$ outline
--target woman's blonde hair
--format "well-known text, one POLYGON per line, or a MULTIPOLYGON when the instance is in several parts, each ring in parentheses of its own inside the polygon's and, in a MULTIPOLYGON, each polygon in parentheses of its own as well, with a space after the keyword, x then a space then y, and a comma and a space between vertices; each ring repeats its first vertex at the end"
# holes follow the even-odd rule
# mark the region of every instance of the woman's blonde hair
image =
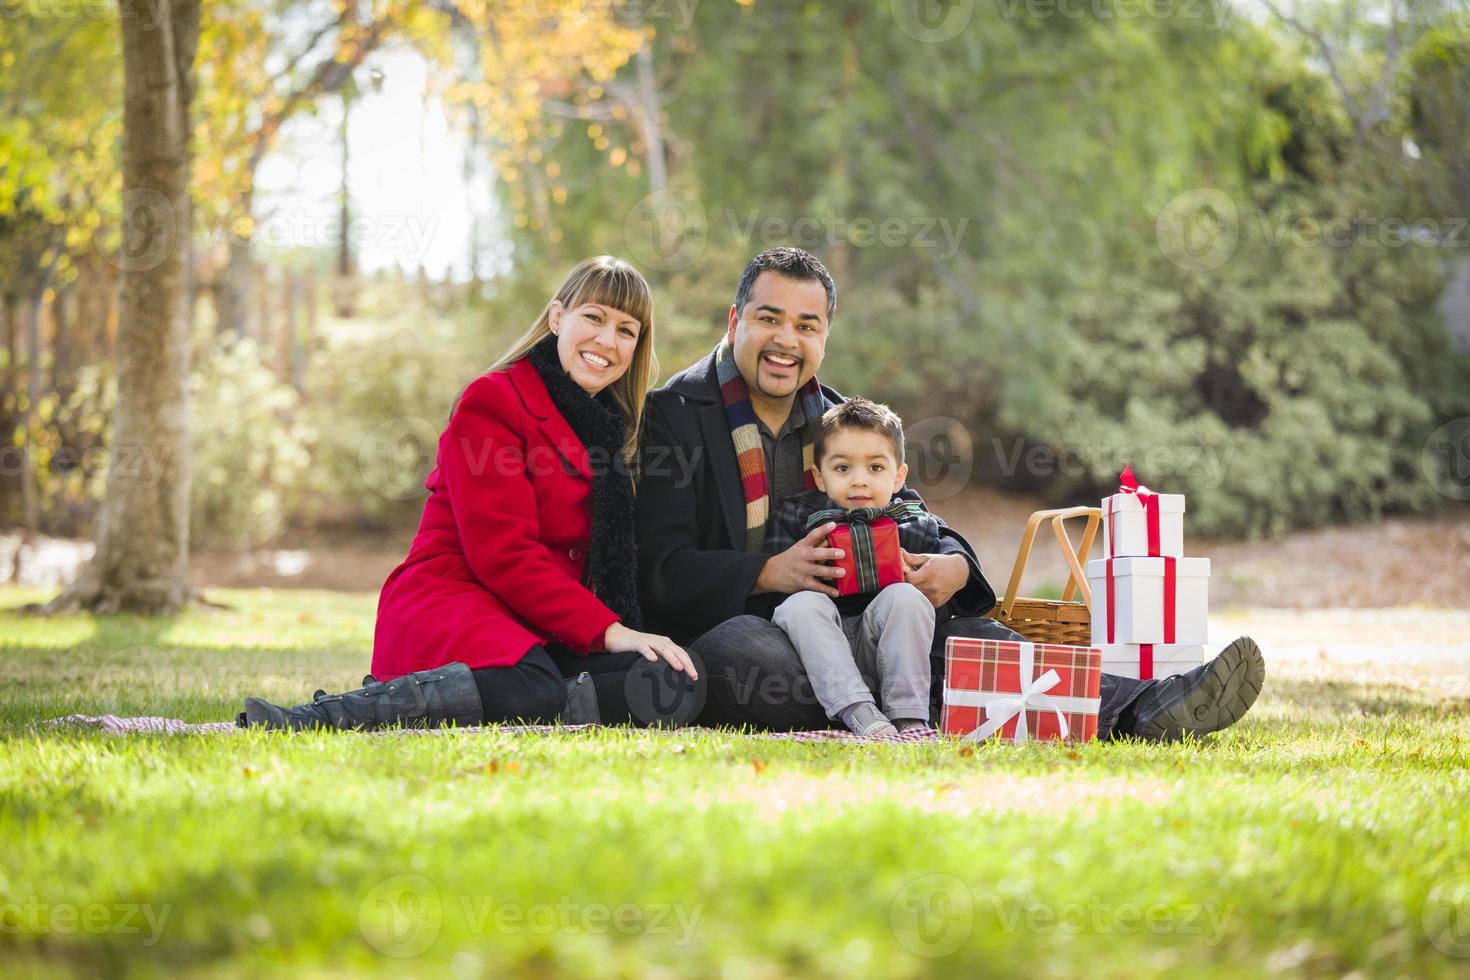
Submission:
POLYGON ((657 377, 658 365, 654 347, 654 313, 650 289, 645 279, 630 264, 609 255, 599 255, 583 261, 570 272, 530 329, 523 335, 491 366, 490 371, 500 370, 523 358, 551 332, 550 319, 552 302, 560 302, 565 312, 587 303, 596 303, 621 311, 639 321, 641 326, 630 367, 608 390, 627 421, 627 436, 623 448, 623 457, 631 472, 636 475, 636 460, 646 391, 657 377))

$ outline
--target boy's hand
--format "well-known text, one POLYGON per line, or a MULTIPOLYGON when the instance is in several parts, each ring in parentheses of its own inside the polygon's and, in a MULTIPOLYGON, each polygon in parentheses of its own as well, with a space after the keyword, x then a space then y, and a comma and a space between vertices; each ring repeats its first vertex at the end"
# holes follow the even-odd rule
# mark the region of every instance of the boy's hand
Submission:
POLYGON ((824 547, 827 536, 835 526, 835 522, 829 522, 814 529, 793 546, 767 560, 758 577, 752 594, 771 592, 789 594, 805 591, 817 591, 834 598, 839 594, 837 588, 830 582, 845 574, 844 570, 825 563, 840 559, 844 553, 839 549, 824 547))

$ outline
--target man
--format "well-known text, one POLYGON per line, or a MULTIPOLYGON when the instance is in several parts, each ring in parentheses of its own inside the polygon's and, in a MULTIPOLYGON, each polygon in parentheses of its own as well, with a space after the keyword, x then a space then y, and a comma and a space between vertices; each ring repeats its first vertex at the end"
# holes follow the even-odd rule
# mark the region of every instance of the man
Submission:
MULTIPOLYGON (((793 546, 774 554, 764 550, 780 502, 810 486, 812 431, 823 410, 845 399, 816 380, 832 327, 836 287, 821 261, 799 248, 774 248, 754 257, 743 272, 728 317, 727 334, 712 354, 649 394, 645 407, 643 467, 637 497, 640 597, 648 628, 686 645, 699 657, 710 687, 698 722, 786 730, 827 728, 829 723, 786 635, 769 621, 775 604, 787 594, 811 590, 835 596, 839 570, 827 563, 840 553, 826 546, 827 527, 819 527, 793 546)), ((1264 677, 1264 661, 1254 641, 1241 637, 1209 663, 1183 675, 1148 682, 1103 675, 1098 735, 1162 739, 1215 731, 1233 724, 1253 703, 1264 677)), ((969 543, 946 527, 937 553, 919 556, 908 578, 937 608, 949 602, 956 616, 935 629, 930 713, 937 717, 943 682, 943 647, 948 636, 1020 640, 1022 636, 985 617, 997 600, 969 543)), ((907 487, 894 499, 916 499, 907 487)))

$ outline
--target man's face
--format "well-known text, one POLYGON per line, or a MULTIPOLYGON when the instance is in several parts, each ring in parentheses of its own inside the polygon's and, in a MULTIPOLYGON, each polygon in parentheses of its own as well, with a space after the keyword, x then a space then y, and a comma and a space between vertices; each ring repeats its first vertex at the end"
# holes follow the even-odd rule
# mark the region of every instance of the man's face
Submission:
POLYGON ((748 303, 742 311, 731 307, 727 334, 737 367, 754 399, 773 401, 789 400, 800 387, 816 375, 823 359, 828 332, 826 292, 821 282, 795 280, 773 271, 764 271, 755 279, 748 303))
POLYGON ((874 507, 885 508, 906 479, 908 466, 897 463, 892 442, 885 434, 865 429, 846 428, 833 433, 825 442, 823 455, 816 474, 817 487, 842 508, 849 510, 874 507))

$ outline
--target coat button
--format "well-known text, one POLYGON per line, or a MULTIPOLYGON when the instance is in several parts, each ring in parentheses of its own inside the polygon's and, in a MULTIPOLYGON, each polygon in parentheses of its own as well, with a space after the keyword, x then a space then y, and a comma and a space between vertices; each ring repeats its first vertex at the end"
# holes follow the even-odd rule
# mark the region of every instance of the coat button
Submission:
POLYGON ((574 547, 568 550, 568 555, 571 560, 576 561, 580 559, 581 554, 578 548, 574 547))

